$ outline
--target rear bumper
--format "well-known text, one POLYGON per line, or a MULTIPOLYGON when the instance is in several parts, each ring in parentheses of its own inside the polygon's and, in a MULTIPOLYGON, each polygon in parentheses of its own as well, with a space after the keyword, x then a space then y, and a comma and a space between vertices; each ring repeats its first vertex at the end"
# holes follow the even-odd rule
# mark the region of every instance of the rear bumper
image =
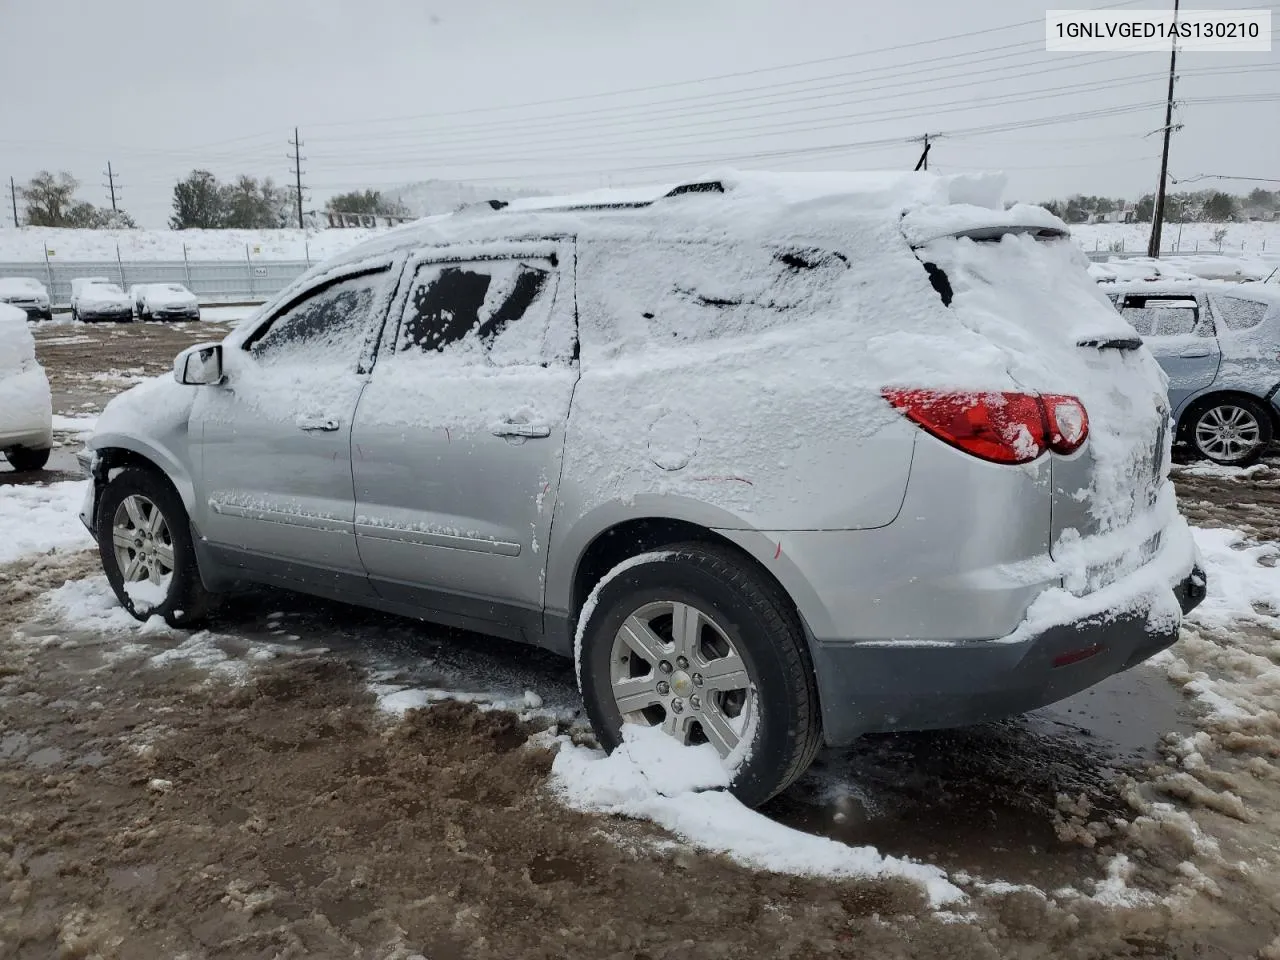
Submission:
MULTIPOLYGON (((1153 628, 1146 614, 1098 615, 1049 628, 1020 642, 974 641, 952 644, 922 645, 909 642, 876 644, 812 641, 827 742, 833 745, 846 744, 863 733, 956 727, 1013 716, 1061 700, 1142 662, 1176 641, 1179 623, 1168 618, 1153 628)), ((1184 615, 1204 600, 1206 578, 1198 565, 1170 589, 1184 615)))

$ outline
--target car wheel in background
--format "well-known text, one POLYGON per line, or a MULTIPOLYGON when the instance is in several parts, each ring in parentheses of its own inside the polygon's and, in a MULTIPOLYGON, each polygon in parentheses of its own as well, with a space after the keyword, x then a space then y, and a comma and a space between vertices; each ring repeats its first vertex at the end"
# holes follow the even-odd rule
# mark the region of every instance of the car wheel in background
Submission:
POLYGON ((725 762, 733 793, 744 803, 755 807, 784 789, 808 768, 822 740, 812 662, 798 616, 780 589, 729 548, 701 543, 685 543, 630 559, 605 576, 584 607, 576 669, 587 713, 601 745, 611 752, 621 744, 623 723, 657 726, 683 744, 711 743, 725 762))
POLYGON ((51 448, 37 449, 25 447, 16 447, 8 449, 4 454, 15 472, 31 472, 43 469, 48 462, 51 452, 51 448))
POLYGON ((1218 464, 1236 466, 1248 465, 1259 459, 1269 446, 1273 438, 1273 424, 1270 416, 1262 404, 1250 398, 1233 396, 1213 399, 1198 407, 1192 416, 1188 436, 1197 454, 1218 464))
POLYGON ((121 604, 138 620, 160 615, 172 626, 185 627, 199 622, 211 608, 212 598, 200 580, 187 513, 175 490, 166 479, 150 469, 127 467, 107 483, 99 504, 96 524, 100 555, 107 578, 121 604))

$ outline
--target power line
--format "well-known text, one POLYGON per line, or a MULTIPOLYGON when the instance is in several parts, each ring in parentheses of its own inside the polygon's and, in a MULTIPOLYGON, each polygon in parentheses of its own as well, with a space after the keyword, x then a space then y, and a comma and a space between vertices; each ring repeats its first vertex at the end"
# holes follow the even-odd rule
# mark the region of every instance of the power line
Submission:
MULTIPOLYGON (((1043 23, 1043 18, 1034 18, 1005 25, 863 51, 690 79, 656 84, 503 105, 370 119, 328 122, 312 124, 312 128, 327 128, 374 123, 396 123, 450 116, 467 115, 614 97, 721 81, 849 60, 980 36, 1043 23)), ((1141 0, 1121 0, 1092 9, 1103 10, 1131 5, 1141 0)))
MULTIPOLYGON (((1116 80, 1102 80, 1012 94, 944 101, 916 110, 897 108, 846 113, 822 118, 818 121, 786 121, 706 131, 711 124, 676 124, 647 131, 646 139, 660 134, 662 144, 692 144, 799 134, 847 127, 852 123, 867 126, 898 121, 919 121, 944 108, 950 114, 998 106, 1008 106, 1133 85, 1159 77, 1160 73, 1147 73, 1116 80), (690 132, 670 132, 688 130, 692 125, 697 129, 690 132)), ((582 147, 608 146, 624 148, 635 141, 577 135, 550 138, 526 146, 523 158, 582 147)), ((510 159, 505 155, 492 160, 449 152, 426 155, 414 153, 394 155, 382 150, 379 155, 380 166, 458 161, 490 164, 510 159)), ((361 160, 328 163, 328 167, 365 166, 361 160)), ((474 149, 483 150, 482 145, 476 144, 474 149)), ((734 118, 733 123, 746 118, 734 118)))

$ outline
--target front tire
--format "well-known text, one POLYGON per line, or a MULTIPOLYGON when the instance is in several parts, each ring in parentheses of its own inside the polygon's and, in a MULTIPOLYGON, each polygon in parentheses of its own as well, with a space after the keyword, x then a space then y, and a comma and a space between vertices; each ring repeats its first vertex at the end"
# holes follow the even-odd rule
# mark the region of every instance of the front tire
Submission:
POLYGON ((100 557, 108 579, 121 605, 140 621, 159 614, 172 627, 186 627, 198 623, 208 612, 212 599, 200 580, 187 514, 179 496, 167 480, 148 468, 128 467, 109 481, 102 495, 97 520, 100 557))
POLYGON ((14 447, 6 451, 6 458, 15 472, 32 472, 42 470, 46 465, 51 455, 51 448, 37 449, 22 447, 14 447))
POLYGON ((780 589, 729 548, 701 543, 686 543, 633 558, 606 576, 591 594, 577 662, 578 680, 589 719, 602 746, 611 752, 621 744, 623 722, 656 725, 682 743, 711 743, 727 763, 733 793, 745 804, 756 807, 786 788, 809 767, 822 741, 813 665, 798 616, 780 589))
POLYGON ((1249 397, 1217 397, 1196 410, 1191 420, 1188 432, 1192 447, 1198 455, 1220 465, 1233 466, 1246 466, 1258 460, 1271 444, 1273 437, 1273 425, 1269 412, 1259 403, 1249 397))

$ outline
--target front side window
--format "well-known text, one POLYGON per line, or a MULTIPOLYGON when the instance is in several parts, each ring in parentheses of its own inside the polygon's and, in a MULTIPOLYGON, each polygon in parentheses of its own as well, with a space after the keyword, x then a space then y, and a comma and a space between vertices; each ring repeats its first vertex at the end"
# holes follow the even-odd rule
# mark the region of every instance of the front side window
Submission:
POLYGON ((426 265, 420 267, 411 286, 396 351, 443 355, 462 362, 502 366, 569 361, 571 352, 571 338, 560 335, 553 317, 559 273, 551 259, 529 258, 426 265))
POLYGON ((328 364, 354 365, 360 356, 375 300, 385 284, 386 270, 342 280, 326 287, 297 303, 275 318, 264 332, 251 339, 247 347, 255 358, 266 364, 328 364))

